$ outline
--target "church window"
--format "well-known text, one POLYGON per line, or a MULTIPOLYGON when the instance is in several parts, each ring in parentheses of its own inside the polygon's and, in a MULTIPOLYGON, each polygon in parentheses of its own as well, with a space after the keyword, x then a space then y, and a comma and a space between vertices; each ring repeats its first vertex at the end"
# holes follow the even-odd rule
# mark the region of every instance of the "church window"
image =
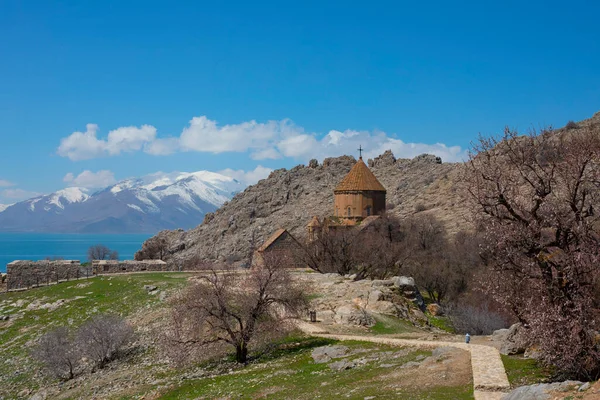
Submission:
POLYGON ((349 206, 347 209, 347 216, 350 217, 351 215, 351 209, 349 206))
POLYGON ((371 206, 367 206, 366 209, 366 214, 367 216, 371 216, 371 206))

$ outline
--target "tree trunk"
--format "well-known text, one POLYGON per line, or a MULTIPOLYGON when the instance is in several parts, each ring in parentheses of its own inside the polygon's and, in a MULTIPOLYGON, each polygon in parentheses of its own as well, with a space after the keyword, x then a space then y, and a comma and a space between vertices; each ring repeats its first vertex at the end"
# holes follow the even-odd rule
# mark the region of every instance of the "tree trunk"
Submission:
POLYGON ((245 342, 236 345, 236 361, 239 363, 244 363, 244 365, 247 361, 248 350, 245 342))

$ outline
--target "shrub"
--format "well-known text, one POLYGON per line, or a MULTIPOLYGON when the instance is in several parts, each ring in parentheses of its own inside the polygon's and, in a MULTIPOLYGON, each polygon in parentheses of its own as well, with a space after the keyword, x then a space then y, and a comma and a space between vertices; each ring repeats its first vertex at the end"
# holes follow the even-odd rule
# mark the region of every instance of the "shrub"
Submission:
POLYGON ((117 357, 120 351, 132 340, 133 334, 133 330, 129 324, 122 318, 116 315, 104 314, 95 316, 79 328, 77 336, 77 342, 80 347, 82 354, 89 358, 98 368, 102 368, 117 357))
POLYGON ((573 121, 569 121, 566 125, 565 128, 568 130, 577 129, 579 128, 578 124, 573 121))
POLYGON ((64 327, 59 327, 42 336, 37 344, 32 351, 32 357, 42 363, 46 371, 51 375, 64 380, 68 380, 73 378, 80 367, 81 355, 80 350, 72 338, 68 328, 64 327))
POLYGON ((506 320, 500 314, 489 309, 487 303, 480 306, 462 305, 456 305, 449 307, 446 312, 452 323, 456 331, 464 334, 468 333, 472 335, 488 335, 499 329, 505 328, 508 324, 506 320))

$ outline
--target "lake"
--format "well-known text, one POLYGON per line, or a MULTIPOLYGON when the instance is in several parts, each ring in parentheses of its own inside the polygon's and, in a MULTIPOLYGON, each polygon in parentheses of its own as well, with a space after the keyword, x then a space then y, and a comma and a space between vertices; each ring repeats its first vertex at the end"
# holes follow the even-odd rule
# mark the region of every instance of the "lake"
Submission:
POLYGON ((102 244, 119 253, 119 258, 123 260, 132 259, 135 252, 141 249, 142 243, 153 235, 143 234, 53 234, 23 233, 0 233, 0 272, 6 272, 6 264, 16 260, 42 260, 48 257, 61 257, 65 259, 79 260, 83 262, 87 261, 87 251, 89 247, 98 244, 102 244))

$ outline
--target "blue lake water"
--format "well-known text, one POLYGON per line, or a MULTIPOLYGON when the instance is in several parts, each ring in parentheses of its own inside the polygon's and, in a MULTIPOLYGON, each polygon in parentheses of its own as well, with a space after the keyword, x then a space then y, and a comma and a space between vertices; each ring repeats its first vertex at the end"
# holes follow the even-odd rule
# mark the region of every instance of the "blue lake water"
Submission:
POLYGON ((109 234, 48 234, 26 233, 0 233, 0 272, 6 272, 6 264, 16 260, 42 260, 48 257, 61 257, 65 259, 79 260, 83 262, 87 261, 87 251, 89 247, 98 244, 102 244, 119 253, 119 258, 123 260, 133 259, 134 253, 141 248, 142 243, 152 235, 145 234, 125 234, 121 235, 109 234))

